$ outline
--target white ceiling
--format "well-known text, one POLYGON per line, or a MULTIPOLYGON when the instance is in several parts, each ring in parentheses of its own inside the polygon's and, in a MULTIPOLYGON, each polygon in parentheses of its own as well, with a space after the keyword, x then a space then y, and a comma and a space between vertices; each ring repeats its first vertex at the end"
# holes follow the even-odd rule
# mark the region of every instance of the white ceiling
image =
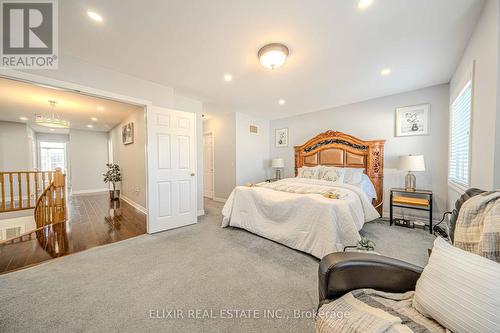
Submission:
POLYGON ((60 1, 60 47, 63 55, 70 54, 86 61, 172 87, 199 99, 206 103, 270 118, 278 118, 360 101, 437 84, 448 83, 474 27, 483 4, 482 0, 374 0, 373 5, 365 10, 357 9, 358 0, 210 0, 152 0, 148 1, 126 0, 89 1, 60 1), (256 54, 260 47, 271 42, 282 42, 290 48, 290 56, 284 66, 273 71, 260 66, 256 54), (101 24, 91 21, 86 14, 87 10, 95 11, 105 19, 101 24), (382 78, 379 71, 387 66, 393 70, 391 75, 382 78), (224 73, 232 73, 233 81, 229 83, 223 80, 224 73), (278 99, 286 99, 286 104, 279 106, 278 99))
MULTIPOLYGON (((0 78, 0 120, 5 121, 28 123, 35 131, 51 133, 49 129, 35 124, 35 115, 49 116, 54 115, 70 122, 70 128, 97 131, 108 131, 121 122, 133 112, 143 111, 143 108, 136 106, 110 100, 39 86, 33 84, 0 78), (50 107, 49 100, 54 100, 58 103, 55 108, 50 107), (20 117, 26 117, 28 120, 21 120, 20 117), (93 125, 92 129, 86 126, 93 125), (97 120, 93 121, 94 116, 97 120)), ((54 133, 67 133, 67 130, 55 130, 54 133)))

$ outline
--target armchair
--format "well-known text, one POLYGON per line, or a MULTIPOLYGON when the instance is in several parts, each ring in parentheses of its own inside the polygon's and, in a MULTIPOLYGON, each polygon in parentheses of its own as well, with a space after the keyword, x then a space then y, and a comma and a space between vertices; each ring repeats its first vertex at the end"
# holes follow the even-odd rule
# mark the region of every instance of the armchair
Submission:
POLYGON ((336 299, 353 290, 365 288, 370 288, 381 291, 399 293, 414 290, 417 281, 423 269, 417 266, 395 259, 374 254, 367 253, 343 252, 337 252, 325 256, 321 261, 319 268, 319 307, 336 299))

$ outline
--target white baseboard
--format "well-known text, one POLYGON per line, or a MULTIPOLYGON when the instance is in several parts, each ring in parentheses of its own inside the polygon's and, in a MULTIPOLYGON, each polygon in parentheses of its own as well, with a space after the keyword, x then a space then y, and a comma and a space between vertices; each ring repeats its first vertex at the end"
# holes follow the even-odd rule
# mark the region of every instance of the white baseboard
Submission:
POLYGON ((205 213, 204 209, 199 210, 197 212, 197 216, 200 217, 198 216, 203 216, 205 213))
POLYGON ((227 200, 227 198, 224 198, 214 197, 213 200, 218 202, 225 203, 227 200))
POLYGON ((141 205, 135 202, 129 198, 123 195, 120 195, 120 198, 127 203, 138 210, 147 215, 147 209, 141 205))
POLYGON ((71 195, 76 195, 85 194, 96 193, 107 192, 110 190, 107 188, 99 188, 101 189, 96 189, 82 190, 76 191, 72 190, 71 193, 71 195))

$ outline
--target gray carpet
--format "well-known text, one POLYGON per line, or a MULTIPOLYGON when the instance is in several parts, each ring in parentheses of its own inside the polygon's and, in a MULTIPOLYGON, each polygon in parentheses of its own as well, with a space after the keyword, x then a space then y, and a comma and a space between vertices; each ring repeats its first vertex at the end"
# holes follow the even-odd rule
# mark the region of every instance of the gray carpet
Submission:
MULTIPOLYGON (((144 332, 314 332, 314 323, 310 317, 317 304, 317 277, 318 259, 238 229, 223 229, 219 227, 221 204, 211 201, 206 201, 207 214, 198 224, 153 235, 146 235, 67 256, 30 268, 0 276, 0 332, 144 332), (178 318, 169 318, 167 311, 177 309, 178 318), (297 310, 303 313, 296 318, 297 310), (234 316, 244 317, 235 321, 234 316), (268 318, 273 315, 279 318, 268 318)), ((378 252, 422 265, 427 261, 426 249, 432 244, 432 236, 422 231, 389 226, 385 223, 378 222, 365 225, 363 233, 376 241, 378 252)))

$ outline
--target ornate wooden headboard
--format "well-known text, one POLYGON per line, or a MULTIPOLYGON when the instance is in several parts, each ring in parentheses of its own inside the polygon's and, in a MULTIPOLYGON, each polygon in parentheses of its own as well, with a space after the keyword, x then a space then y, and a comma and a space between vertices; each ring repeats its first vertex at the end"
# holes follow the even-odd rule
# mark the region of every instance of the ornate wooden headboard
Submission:
POLYGON ((385 140, 368 141, 364 141, 343 133, 329 130, 316 136, 300 146, 295 146, 295 175, 297 175, 298 169, 303 166, 310 166, 323 165, 343 167, 363 168, 375 187, 377 194, 377 198, 373 203, 378 212, 382 215, 383 189, 383 153, 385 140))

